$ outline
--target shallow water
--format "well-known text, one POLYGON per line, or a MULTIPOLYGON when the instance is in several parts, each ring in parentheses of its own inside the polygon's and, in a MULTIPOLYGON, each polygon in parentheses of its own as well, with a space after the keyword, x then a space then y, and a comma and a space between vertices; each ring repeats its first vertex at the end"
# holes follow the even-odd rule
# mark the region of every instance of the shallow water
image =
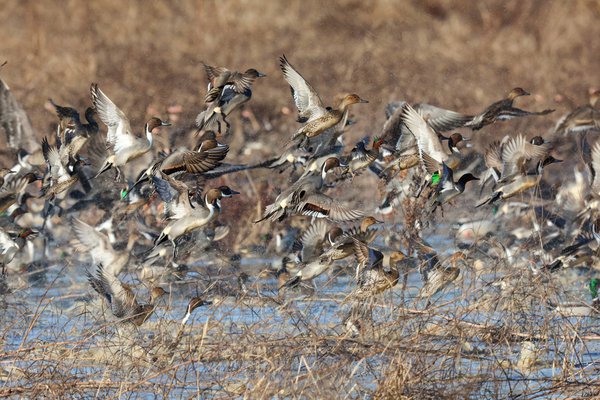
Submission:
MULTIPOLYGON (((518 367, 522 342, 491 343, 478 334, 459 338, 454 335, 445 336, 455 316, 461 322, 499 327, 507 322, 507 314, 499 310, 463 312, 476 298, 482 282, 492 282, 494 274, 475 275, 466 273, 461 282, 450 287, 434 299, 435 312, 426 318, 398 318, 398 323, 365 339, 366 343, 379 344, 391 335, 401 337, 434 326, 436 334, 427 336, 428 351, 436 356, 422 356, 430 361, 440 385, 461 390, 462 378, 472 376, 477 382, 475 393, 483 397, 515 397, 522 393, 543 392, 557 378, 562 376, 565 357, 571 361, 570 371, 577 371, 567 379, 583 381, 600 379, 600 340, 583 340, 567 341, 563 338, 574 331, 580 336, 596 336, 600 330, 600 325, 596 317, 564 317, 547 311, 543 306, 534 307, 531 312, 510 314, 522 324, 522 333, 545 327, 548 339, 532 341, 538 350, 533 368, 525 369, 518 367)), ((111 314, 99 312, 97 296, 89 289, 82 266, 53 265, 42 272, 8 279, 14 292, 3 297, 0 309, 0 318, 4 321, 3 350, 6 354, 27 348, 39 356, 33 359, 4 357, 0 362, 2 368, 14 367, 31 372, 43 371, 58 364, 50 344, 63 341, 62 353, 82 351, 86 354, 97 348, 113 348, 114 359, 131 362, 128 345, 119 344, 124 335, 145 349, 135 359, 148 361, 152 341, 162 337, 155 329, 175 336, 177 328, 162 327, 163 322, 173 321, 174 327, 182 317, 189 297, 203 292, 207 283, 203 279, 206 265, 200 263, 183 279, 163 284, 171 293, 147 323, 137 330, 129 330, 114 321, 111 314)), ((311 295, 289 293, 285 307, 277 296, 276 278, 252 278, 245 284, 250 288, 247 294, 226 295, 236 285, 235 275, 229 274, 221 280, 211 276, 209 281, 228 284, 224 294, 214 296, 215 304, 197 309, 188 323, 183 342, 206 332, 205 342, 211 347, 223 337, 232 342, 248 343, 249 348, 264 340, 273 349, 280 349, 275 342, 310 337, 335 338, 345 334, 344 322, 351 305, 344 301, 354 286, 354 276, 339 270, 335 275, 325 274, 314 281, 316 291, 311 295)), ((169 396, 194 396, 201 387, 204 397, 216 396, 243 382, 251 382, 269 369, 242 356, 237 361, 230 355, 220 360, 212 355, 209 362, 182 359, 174 373, 160 374, 147 380, 146 385, 167 385, 169 396)), ((300 357, 293 357, 282 371, 269 373, 269 380, 284 379, 292 374, 308 375, 317 364, 321 370, 343 371, 353 378, 340 390, 354 397, 372 394, 385 375, 393 355, 377 352, 359 357, 354 361, 316 346, 314 351, 300 357)), ((425 305, 418 297, 421 279, 417 270, 408 272, 406 291, 402 292, 399 284, 372 308, 373 325, 387 325, 407 310, 423 310, 425 305)), ((68 371, 74 375, 111 377, 116 380, 123 379, 119 370, 93 357, 86 360, 76 357, 66 362, 68 371)), ((243 270, 258 272, 278 260, 264 258, 242 260, 243 270)), ((144 299, 147 291, 132 274, 123 274, 123 280, 136 286, 144 299)), ((146 378, 155 368, 151 362, 145 366, 137 366, 139 376, 146 378)), ((135 396, 153 398, 153 391, 141 386, 135 396)), ((15 378, 0 385, 21 385, 28 380, 15 378)), ((584 288, 575 288, 570 294, 585 298, 584 288)), ((436 240, 448 247, 448 240, 439 235, 436 240)), ((118 389, 107 389, 106 395, 118 395, 118 389)))

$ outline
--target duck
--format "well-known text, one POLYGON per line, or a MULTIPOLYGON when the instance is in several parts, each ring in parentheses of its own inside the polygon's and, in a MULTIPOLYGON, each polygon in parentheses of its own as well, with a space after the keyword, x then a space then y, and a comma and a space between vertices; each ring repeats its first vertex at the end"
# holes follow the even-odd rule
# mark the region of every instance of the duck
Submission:
MULTIPOLYGON (((365 140, 359 141, 351 151, 348 162, 348 172, 352 178, 371 166, 379 156, 379 149, 382 143, 378 138, 374 139, 372 149, 367 149, 366 146, 365 140)), ((366 139, 368 143, 368 137, 366 139)))
POLYGON ((595 90, 590 93, 588 105, 581 106, 567 114, 558 120, 554 129, 554 136, 566 135, 570 133, 583 132, 592 129, 600 129, 600 110, 596 108, 596 106, 600 97, 600 90, 595 90))
POLYGON ((213 302, 209 300, 206 300, 200 297, 196 296, 192 297, 188 303, 185 314, 181 321, 181 325, 185 325, 191 316, 192 312, 196 309, 202 306, 209 305, 213 304, 213 302))
POLYGON ((222 130, 221 122, 225 123, 228 131, 230 125, 226 118, 232 112, 240 107, 251 99, 252 95, 252 85, 255 79, 267 76, 254 69, 247 70, 242 74, 238 72, 231 72, 224 68, 212 67, 204 64, 209 82, 209 89, 205 99, 206 103, 210 103, 207 109, 198 114, 195 121, 198 131, 207 130, 217 130, 220 134, 222 130), (230 83, 225 83, 228 79, 230 83))
MULTIPOLYGON (((444 163, 453 169, 459 166, 461 158, 454 154, 448 154, 445 150, 438 135, 427 123, 423 118, 408 102, 403 109, 403 121, 408 130, 413 134, 416 139, 420 158, 428 172, 431 173, 442 170, 442 163, 444 163)), ((455 146, 453 140, 451 146, 455 146)))
POLYGON ((335 199, 321 193, 314 193, 307 196, 293 209, 293 213, 301 215, 308 216, 315 218, 326 218, 331 221, 338 222, 348 222, 357 220, 365 216, 364 211, 357 209, 352 209, 345 206, 335 199))
POLYGON ((91 287, 101 296, 106 299, 113 315, 118 318, 123 322, 131 323, 136 326, 141 326, 152 315, 156 308, 155 302, 161 297, 170 293, 160 287, 154 287, 150 292, 150 302, 145 304, 138 303, 136 296, 130 286, 122 282, 116 277, 105 270, 101 264, 98 264, 95 275, 86 270, 86 274, 91 287))
POLYGON ((323 164, 319 173, 314 173, 300 177, 297 181, 288 188, 282 191, 276 198, 274 202, 266 207, 262 217, 254 222, 258 223, 268 219, 272 221, 282 221, 305 197, 322 189, 328 172, 342 165, 337 157, 329 157, 323 164))
MULTIPOLYGON (((189 188, 184 184, 167 176, 163 176, 169 186, 173 188, 178 193, 176 198, 171 199, 170 196, 165 194, 165 184, 163 183, 156 187, 163 200, 168 202, 167 207, 171 215, 169 218, 169 222, 155 241, 152 250, 164 242, 169 241, 173 244, 173 255, 176 256, 177 247, 174 241, 185 234, 200 228, 206 225, 217 218, 221 209, 221 199, 233 196, 240 193, 226 186, 211 189, 207 191, 203 198, 203 204, 197 204, 193 205, 189 198, 189 188)), ((154 181, 159 182, 155 176, 154 181)))
MULTIPOLYGON (((290 277, 289 271, 284 277, 289 279, 285 280, 282 277, 278 278, 280 284, 279 289, 288 288, 297 288, 301 283, 312 280, 321 275, 331 267, 333 261, 322 257, 318 257, 310 262, 305 262, 299 261, 294 267, 296 274, 290 277)), ((286 268, 287 273, 288 268, 286 268)))
POLYGON ((18 149, 23 150, 29 153, 33 153, 39 149, 38 137, 24 108, 12 93, 9 86, 4 80, 0 78, 0 123, 6 134, 6 146, 12 149, 18 149))
POLYGON ((356 94, 349 94, 344 96, 336 109, 329 109, 324 106, 318 94, 294 67, 290 64, 285 55, 280 58, 280 66, 283 73, 284 77, 290 86, 295 104, 299 112, 297 122, 306 123, 293 134, 292 141, 299 137, 311 138, 338 124, 347 114, 349 107, 354 104, 369 102, 356 94))
POLYGON ((4 185, 5 181, 5 177, 10 174, 15 174, 16 172, 8 168, 3 168, 5 167, 1 168, 0 169, 0 188, 1 190, 4 185))
POLYGON ((493 193, 482 202, 475 206, 476 208, 493 203, 500 199, 505 200, 524 192, 533 187, 535 187, 540 184, 544 168, 548 165, 555 163, 562 162, 562 160, 555 159, 553 156, 549 156, 542 160, 537 162, 537 167, 533 170, 529 169, 520 174, 513 175, 511 179, 505 181, 505 183, 495 189, 493 193))
POLYGON ((180 149, 173 152, 162 159, 152 164, 148 169, 143 172, 133 185, 127 190, 126 196, 134 188, 144 181, 149 179, 158 172, 168 175, 185 172, 195 174, 203 174, 212 170, 218 167, 226 156, 229 150, 229 146, 225 144, 221 144, 215 138, 210 138, 202 141, 198 146, 196 150, 180 149))
POLYGON ((373 241, 378 233, 375 230, 369 229, 373 225, 381 222, 370 216, 363 218, 359 227, 350 229, 345 232, 335 225, 326 232, 325 239, 330 245, 329 249, 318 256, 300 260, 296 267, 297 271, 295 275, 284 282, 283 286, 291 288, 296 287, 302 282, 314 279, 322 274, 329 269, 333 262, 346 258, 354 253, 354 245, 353 240, 357 238, 365 242, 369 243, 373 241))
POLYGON ((452 169, 450 168, 443 162, 442 164, 443 168, 443 172, 440 180, 434 192, 430 208, 432 213, 438 207, 449 202, 464 192, 467 183, 475 180, 479 180, 479 178, 470 173, 466 173, 461 176, 458 181, 455 182, 453 176, 454 174, 452 169))
POLYGON ((91 84, 91 93, 92 103, 97 111, 100 118, 104 124, 108 127, 107 138, 107 143, 111 148, 113 152, 104 162, 95 177, 99 177, 98 176, 111 168, 116 168, 117 174, 115 179, 119 180, 121 176, 120 167, 137 158, 145 154, 151 149, 153 141, 153 130, 158 127, 169 126, 169 122, 164 121, 157 117, 153 117, 148 120, 145 125, 144 130, 146 137, 140 138, 134 135, 131 129, 129 120, 123 112, 101 91, 96 83, 91 84))
POLYGON ((283 293, 282 289, 284 289, 287 282, 291 279, 294 274, 298 272, 298 268, 301 263, 300 259, 295 255, 287 255, 282 258, 279 266, 275 272, 275 277, 277 280, 277 287, 281 294, 283 293))
MULTIPOLYGON (((383 143, 382 148, 387 149, 387 155, 383 153, 388 164, 377 173, 388 182, 401 171, 417 166, 423 158, 415 136, 405 123, 407 101, 389 103, 386 107, 386 114, 388 118, 379 137, 383 143)), ((455 132, 448 137, 443 136, 439 132, 445 132, 461 127, 474 117, 422 103, 410 105, 436 135, 440 141, 447 141, 451 154, 459 152, 459 143, 469 141, 462 134, 455 132)), ((415 123, 422 122, 413 115, 414 120, 412 125, 414 129, 419 129, 415 123)), ((432 134, 427 129, 423 133, 432 134)), ((469 143, 464 147, 471 147, 469 143)))
POLYGON ((22 204, 23 198, 26 193, 27 187, 32 183, 42 180, 41 177, 32 172, 27 172, 21 176, 12 180, 4 185, 0 190, 0 213, 4 212, 16 203, 19 205, 22 204))
POLYGON ((311 262, 324 253, 324 247, 328 242, 328 234, 330 230, 329 225, 327 222, 321 219, 317 219, 311 223, 311 224, 301 235, 299 243, 294 243, 294 250, 299 248, 300 254, 300 260, 304 262, 311 262))
POLYGON ((94 264, 106 266, 104 269, 106 273, 110 273, 116 277, 128 265, 133 247, 139 238, 139 234, 134 230, 128 234, 127 244, 124 250, 120 251, 115 250, 108 236, 77 218, 72 218, 71 224, 76 240, 74 246, 75 251, 88 253, 92 258, 94 264))
POLYGON ((477 115, 470 121, 464 124, 464 126, 476 131, 499 120, 507 120, 519 117, 539 115, 538 116, 550 114, 556 110, 552 109, 548 109, 538 112, 532 111, 528 111, 513 107, 513 103, 518 97, 531 95, 530 93, 520 87, 516 87, 509 92, 506 98, 495 102, 486 108, 482 113, 477 115))
POLYGON ((556 304, 548 301, 549 306, 557 313, 566 316, 589 316, 597 314, 600 310, 600 299, 598 295, 598 286, 600 282, 600 279, 593 277, 595 278, 590 279, 588 287, 592 300, 591 304, 587 304, 583 302, 561 303, 556 304))
POLYGON ((47 165, 47 169, 50 174, 50 183, 43 190, 45 199, 52 199, 57 198, 61 199, 65 197, 69 189, 79 181, 83 173, 83 167, 90 164, 83 158, 78 158, 72 166, 68 164, 64 164, 60 156, 58 149, 54 146, 49 145, 47 138, 45 136, 42 141, 42 149, 47 165))
POLYGON ((388 117, 381 131, 379 138, 382 143, 380 150, 384 161, 378 172, 379 177, 384 179, 386 183, 391 182, 394 177, 403 170, 411 169, 421 163, 421 158, 416 138, 404 125, 404 107, 405 101, 400 104, 393 103, 387 104, 388 117))
POLYGON ((355 238, 353 240, 357 264, 357 287, 353 292, 351 296, 358 298, 370 298, 394 287, 398 283, 400 275, 399 268, 399 264, 406 259, 406 255, 398 250, 391 253, 389 263, 389 267, 385 268, 383 264, 384 256, 382 252, 376 249, 371 248, 365 243, 355 238))
POLYGON ((547 158, 551 149, 550 143, 545 142, 543 138, 539 136, 534 136, 528 142, 523 134, 520 134, 515 137, 508 139, 502 147, 502 166, 500 178, 498 182, 505 182, 518 175, 527 173, 527 170, 531 164, 537 164, 538 162, 547 158))
POLYGON ((209 89, 205 98, 205 102, 209 103, 214 101, 220 97, 225 88, 232 90, 236 93, 242 94, 251 89, 254 80, 260 77, 265 77, 266 75, 253 68, 248 69, 242 73, 235 71, 231 71, 224 67, 215 67, 203 63, 209 84, 209 89))
POLYGON ((367 216, 361 219, 360 223, 357 227, 353 227, 345 231, 336 226, 329 230, 327 234, 327 240, 331 246, 320 257, 331 262, 341 260, 354 254, 355 249, 354 240, 358 240, 368 245, 375 240, 379 232, 375 229, 371 229, 374 225, 384 223, 371 216, 367 216))
POLYGON ((85 117, 88 124, 82 124, 80 118, 79 112, 75 108, 57 105, 50 97, 49 101, 54 109, 56 114, 59 119, 59 123, 57 127, 57 136, 60 142, 60 147, 65 147, 67 149, 66 154, 77 154, 91 136, 97 134, 99 130, 99 126, 95 119, 96 111, 93 107, 88 107, 85 111, 85 117))
POLYGON ((461 269, 457 266, 457 262, 466 260, 467 256, 465 252, 461 251, 457 251, 444 261, 440 261, 439 257, 436 251, 430 246, 421 241, 417 241, 417 253, 423 262, 419 265, 419 271, 423 281, 423 285, 419 293, 419 298, 427 298, 426 309, 431 305, 430 298, 438 293, 458 278, 461 269))
POLYGON ((0 256, 1 274, 3 277, 6 273, 6 265, 10 263, 15 257, 18 252, 24 247, 27 240, 37 237, 37 232, 28 228, 21 229, 17 234, 11 234, 0 227, 0 256))

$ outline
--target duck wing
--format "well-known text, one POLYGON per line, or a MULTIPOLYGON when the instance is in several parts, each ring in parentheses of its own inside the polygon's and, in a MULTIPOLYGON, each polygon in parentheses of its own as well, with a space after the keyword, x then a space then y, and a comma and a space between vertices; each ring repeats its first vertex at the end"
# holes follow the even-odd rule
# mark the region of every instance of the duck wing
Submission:
POLYGON ((164 203, 165 207, 164 212, 168 219, 180 219, 190 214, 195 209, 191 202, 188 186, 182 182, 164 175, 168 179, 163 179, 156 176, 152 178, 153 183, 156 189, 164 203))
POLYGON ((4 129, 7 139, 7 146, 14 149, 22 148, 31 153, 38 149, 39 143, 28 116, 23 108, 13 95, 8 85, 0 78, 0 125, 4 129))
POLYGON ((327 218, 334 221, 339 222, 355 220, 364 217, 364 212, 360 210, 350 209, 342 205, 342 204, 326 195, 322 194, 313 194, 308 196, 305 200, 299 203, 295 210, 299 214, 310 216, 317 218, 327 218))
POLYGON ((600 195, 600 175, 599 177, 600 171, 600 141, 597 141, 594 145, 592 149, 591 156, 591 161, 590 165, 592 173, 592 178, 591 189, 596 196, 600 195))
POLYGON ((419 150, 419 154, 423 157, 423 153, 426 153, 440 164, 444 161, 446 161, 448 157, 435 131, 428 124, 425 120, 410 104, 406 104, 404 108, 403 117, 404 123, 411 133, 415 136, 419 150))
POLYGON ((71 224, 76 237, 75 250, 82 252, 89 252, 95 264, 110 265, 117 256, 106 235, 98 231, 93 227, 74 217, 71 224))
POLYGON ((86 271, 90 284, 95 291, 106 298, 111 308, 112 314, 119 318, 129 317, 137 308, 137 302, 133 293, 129 287, 124 285, 114 276, 106 272, 102 265, 98 264, 96 272, 96 276, 94 276, 88 271, 86 271))
POLYGON ((293 98, 299 113, 298 121, 301 122, 317 118, 325 114, 326 110, 318 94, 306 80, 302 76, 289 62, 284 54, 280 59, 280 66, 283 73, 284 77, 290 86, 293 98))
POLYGON ((114 102, 99 89, 97 84, 91 84, 91 100, 93 105, 97 111, 99 117, 108 128, 107 135, 107 143, 114 148, 115 153, 118 148, 128 147, 136 139, 132 132, 129 119, 114 103, 114 102))
POLYGON ((329 226, 323 219, 316 219, 302 235, 300 239, 302 246, 302 251, 301 256, 303 262, 311 262, 323 253, 323 245, 329 226))
POLYGON ((426 120, 428 125, 432 127, 437 132, 444 132, 456 129, 462 127, 467 123, 473 119, 473 116, 467 115, 437 107, 432 105, 420 103, 414 105, 414 109, 426 120))
POLYGON ((211 85, 221 76, 230 73, 228 69, 224 67, 216 67, 208 65, 204 63, 203 64, 207 77, 208 81, 211 85))
POLYGON ((520 134, 518 136, 508 140, 502 149, 502 158, 503 162, 502 175, 502 180, 506 180, 519 174, 523 174, 525 173, 524 169, 527 161, 533 159, 538 160, 542 160, 546 158, 550 149, 550 145, 546 143, 539 145, 535 145, 526 140, 524 135, 520 134))
POLYGON ((52 182, 51 185, 54 185, 58 183, 63 182, 70 179, 71 175, 61 161, 60 155, 56 147, 50 146, 45 136, 42 141, 42 148, 43 154, 47 164, 48 169, 51 175, 52 182))

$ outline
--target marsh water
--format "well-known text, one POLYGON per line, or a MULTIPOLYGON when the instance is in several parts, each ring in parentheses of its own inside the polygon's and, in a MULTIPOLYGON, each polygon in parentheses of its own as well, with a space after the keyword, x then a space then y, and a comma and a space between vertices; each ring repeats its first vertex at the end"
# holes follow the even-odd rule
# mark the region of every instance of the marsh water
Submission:
MULTIPOLYGON (((215 397, 224 393, 239 395, 266 371, 270 349, 285 352, 290 345, 290 357, 275 371, 269 370, 268 379, 275 381, 296 374, 308 374, 314 368, 349 369, 352 378, 341 391, 352 397, 371 396, 386 374, 398 351, 391 343, 401 343, 404 337, 418 338, 408 352, 430 362, 431 381, 458 389, 471 376, 476 387, 468 397, 517 397, 529 393, 543 393, 546 398, 553 398, 553 392, 545 392, 556 380, 594 383, 600 376, 600 325, 596 316, 572 316, 555 313, 547 304, 531 302, 526 308, 506 311, 497 297, 493 306, 471 307, 486 295, 500 275, 484 272, 463 272, 456 283, 437 296, 429 310, 418 296, 422 284, 418 269, 406 271, 406 286, 401 283, 371 304, 370 327, 357 336, 349 334, 345 324, 351 304, 347 297, 354 285, 353 268, 338 267, 314 280, 314 289, 290 292, 284 297, 278 295, 276 279, 272 273, 280 259, 243 258, 237 270, 221 268, 216 275, 209 260, 202 261, 183 272, 172 273, 155 282, 170 292, 160 301, 154 315, 138 329, 117 322, 89 287, 84 272, 90 264, 59 263, 7 277, 11 291, 1 297, 2 349, 0 386, 27 385, 37 374, 44 375, 48 368, 65 369, 74 377, 80 376, 129 380, 134 368, 138 377, 147 381, 132 396, 155 398, 160 383, 170 387, 164 395, 215 397), (181 358, 171 357, 177 367, 160 374, 161 361, 155 349, 174 339, 181 329, 181 358), (180 324, 189 298, 199 295, 214 303, 195 310, 186 326, 180 324), (393 350, 352 355, 358 342, 366 346, 389 346, 393 350), (523 335, 511 341, 494 341, 491 336, 505 328, 523 335), (244 354, 231 354, 231 348, 241 344, 243 348, 266 353, 256 359, 244 354), (297 348, 302 341, 318 350, 302 352, 297 348), (242 270, 248 277, 242 286, 238 277, 242 270), (477 327, 475 333, 466 332, 465 325, 477 327), (341 347, 348 347, 347 354, 337 354, 341 347)), ((564 297, 590 303, 588 293, 575 274, 573 281, 564 283, 564 297)), ((121 277, 139 292, 140 300, 147 298, 148 289, 133 271, 121 277)), ((442 236, 433 236, 440 247, 449 248, 451 243, 442 236)), ((122 396, 118 388, 109 387, 105 393, 122 396)))

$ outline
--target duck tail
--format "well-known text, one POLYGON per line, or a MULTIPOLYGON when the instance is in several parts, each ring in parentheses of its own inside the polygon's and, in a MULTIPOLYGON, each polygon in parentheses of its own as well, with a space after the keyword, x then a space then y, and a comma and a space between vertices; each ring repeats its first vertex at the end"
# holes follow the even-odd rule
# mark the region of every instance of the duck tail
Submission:
POLYGON ((476 204, 476 208, 489 204, 491 204, 500 199, 502 195, 502 192, 495 192, 495 193, 483 202, 477 205, 476 204))
POLYGON ((98 177, 100 175, 108 170, 113 166, 111 162, 107 160, 94 177, 94 179, 98 177))
POLYGON ((298 287, 301 281, 301 276, 298 275, 294 277, 285 282, 282 286, 282 287, 289 288, 293 288, 298 287))
POLYGON ((157 247, 161 244, 168 240, 168 235, 167 235, 163 232, 162 232, 159 237, 155 240, 153 249, 157 247))
POLYGON ((269 219, 273 221, 277 220, 283 216, 284 214, 284 210, 274 205, 270 205, 268 206, 267 206, 263 215, 263 217, 258 220, 254 221, 254 223, 258 223, 263 221, 267 219, 269 219))

